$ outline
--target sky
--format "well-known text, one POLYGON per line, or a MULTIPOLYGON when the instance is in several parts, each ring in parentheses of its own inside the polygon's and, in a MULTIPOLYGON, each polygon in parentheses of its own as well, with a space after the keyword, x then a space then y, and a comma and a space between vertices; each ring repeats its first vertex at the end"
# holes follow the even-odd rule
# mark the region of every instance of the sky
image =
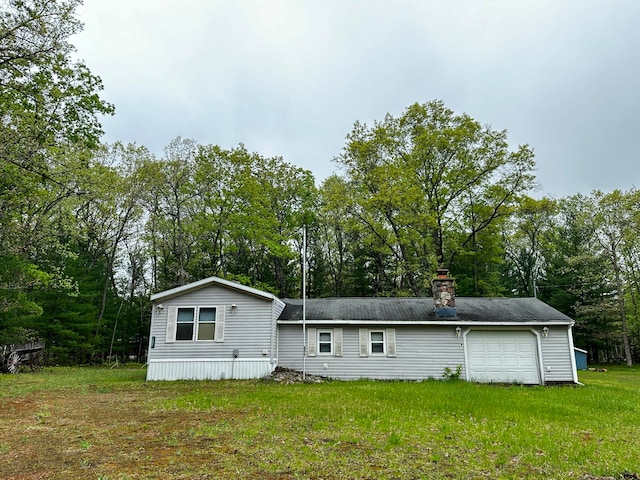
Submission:
POLYGON ((102 119, 106 143, 118 141, 147 146, 157 157, 177 135, 229 149, 241 144, 265 157, 276 157, 312 172, 318 184, 340 169, 332 160, 339 155, 355 121, 371 125, 388 114, 399 117, 409 105, 439 99, 457 114, 465 113, 496 130, 507 130, 511 149, 526 143, 535 151, 539 189, 532 195, 558 198, 572 194, 640 187, 640 27, 640 1, 634 0, 180 0, 87 0, 77 12, 85 31, 72 38, 77 54, 104 83, 103 98, 116 106, 116 115, 102 119))

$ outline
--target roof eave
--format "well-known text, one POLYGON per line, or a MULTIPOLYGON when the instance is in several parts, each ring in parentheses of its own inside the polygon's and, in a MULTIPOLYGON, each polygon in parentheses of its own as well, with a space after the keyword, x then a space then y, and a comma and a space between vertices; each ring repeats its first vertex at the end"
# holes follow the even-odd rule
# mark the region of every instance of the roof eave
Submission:
MULTIPOLYGON (((330 325, 370 325, 374 324, 412 326, 416 325, 457 326, 538 326, 542 325, 547 326, 573 326, 574 322, 572 321, 555 320, 549 321, 545 320, 533 321, 504 321, 494 322, 466 320, 452 320, 398 321, 364 320, 338 320, 334 319, 320 320, 316 319, 312 320, 306 319, 305 324, 330 325)), ((277 324, 290 325, 302 324, 303 320, 278 320, 277 324)))
POLYGON ((198 290, 206 287, 210 285, 219 285, 256 296, 278 302, 284 306, 284 302, 283 302, 273 294, 266 292, 244 285, 217 277, 209 277, 204 279, 157 293, 150 296, 151 301, 164 300, 185 294, 185 293, 198 290))

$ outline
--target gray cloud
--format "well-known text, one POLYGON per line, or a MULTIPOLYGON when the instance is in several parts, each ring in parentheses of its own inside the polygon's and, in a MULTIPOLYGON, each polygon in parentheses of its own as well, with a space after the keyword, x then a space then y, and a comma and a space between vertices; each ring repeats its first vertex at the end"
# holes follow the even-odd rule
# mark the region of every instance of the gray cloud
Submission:
POLYGON ((311 170, 319 182, 338 168, 330 161, 339 153, 354 121, 380 121, 387 112, 398 116, 411 103, 440 99, 457 112, 463 112, 498 129, 507 129, 512 145, 527 143, 535 149, 541 190, 536 195, 560 196, 599 189, 629 188, 636 184, 640 169, 636 151, 639 67, 633 51, 639 43, 640 4, 634 0, 557 0, 487 1, 342 1, 248 0, 244 2, 189 0, 177 3, 169 0, 111 0, 107 2, 88 1, 79 11, 86 30, 76 38, 78 54, 105 83, 105 97, 116 105, 116 116, 104 120, 107 141, 137 142, 157 153, 177 134, 228 148, 241 143, 265 156, 282 156, 286 161, 311 170))

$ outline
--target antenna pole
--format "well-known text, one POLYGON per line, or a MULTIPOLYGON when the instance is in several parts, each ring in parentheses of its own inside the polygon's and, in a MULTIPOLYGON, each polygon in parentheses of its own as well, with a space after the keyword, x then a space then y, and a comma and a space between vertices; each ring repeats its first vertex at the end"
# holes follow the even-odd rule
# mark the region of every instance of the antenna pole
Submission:
POLYGON ((303 342, 303 380, 307 379, 306 378, 306 366, 307 346, 306 323, 306 246, 307 242, 306 235, 306 224, 303 228, 302 264, 303 262, 302 269, 302 320, 303 342))

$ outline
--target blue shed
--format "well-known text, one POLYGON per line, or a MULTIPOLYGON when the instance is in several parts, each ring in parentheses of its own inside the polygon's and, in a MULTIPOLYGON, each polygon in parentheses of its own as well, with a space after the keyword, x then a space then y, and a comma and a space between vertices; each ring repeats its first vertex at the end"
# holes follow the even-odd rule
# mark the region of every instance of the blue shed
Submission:
POLYGON ((587 351, 579 348, 574 348, 574 352, 576 364, 576 369, 579 370, 587 370, 587 351))

